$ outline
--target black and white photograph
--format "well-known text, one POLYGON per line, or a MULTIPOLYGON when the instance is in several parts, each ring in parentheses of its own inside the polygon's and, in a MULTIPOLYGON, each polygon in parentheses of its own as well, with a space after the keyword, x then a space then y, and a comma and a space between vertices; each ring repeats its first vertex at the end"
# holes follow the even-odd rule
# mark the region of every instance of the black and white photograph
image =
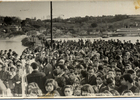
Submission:
POLYGON ((114 97, 140 97, 140 0, 113 0, 71 1, 66 1, 0 1, 0 98, 72 98, 91 98, 114 97))

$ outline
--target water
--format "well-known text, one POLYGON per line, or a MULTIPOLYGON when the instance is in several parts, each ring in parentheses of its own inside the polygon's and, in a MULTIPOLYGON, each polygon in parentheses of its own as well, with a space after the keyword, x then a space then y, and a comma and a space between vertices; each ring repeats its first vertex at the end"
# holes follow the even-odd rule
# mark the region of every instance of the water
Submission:
POLYGON ((0 40, 0 50, 7 50, 11 49, 16 52, 20 55, 21 55, 23 51, 26 47, 22 46, 21 39, 27 36, 23 35, 21 36, 15 37, 10 39, 6 39, 0 40))
MULTIPOLYGON (((22 46, 21 41, 22 38, 27 37, 23 35, 21 36, 15 37, 10 39, 0 40, 0 49, 3 50, 7 50, 11 49, 15 51, 20 55, 21 55, 22 51, 27 47, 22 46)), ((132 43, 135 43, 137 41, 135 40, 140 40, 140 37, 115 37, 103 38, 99 37, 99 38, 82 38, 84 40, 91 39, 89 40, 94 41, 94 39, 96 40, 99 39, 108 40, 113 39, 117 40, 118 39, 122 41, 124 40, 127 41, 131 40, 132 43)), ((57 38, 57 39, 54 40, 63 40, 61 41, 66 40, 74 40, 79 41, 77 40, 81 38, 57 38)))

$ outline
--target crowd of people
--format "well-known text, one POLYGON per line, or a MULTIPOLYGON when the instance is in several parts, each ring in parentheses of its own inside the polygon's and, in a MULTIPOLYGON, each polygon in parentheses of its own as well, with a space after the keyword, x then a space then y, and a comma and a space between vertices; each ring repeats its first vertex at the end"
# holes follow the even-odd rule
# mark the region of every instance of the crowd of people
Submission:
POLYGON ((22 96, 24 91, 25 96, 30 97, 47 97, 49 96, 54 97, 67 96, 71 97, 76 96, 93 96, 91 97, 100 96, 139 96, 140 92, 140 54, 139 56, 140 50, 140 44, 138 39, 135 44, 130 41, 110 40, 106 41, 101 39, 92 41, 79 39, 78 41, 71 40, 65 41, 55 41, 51 42, 46 40, 44 43, 44 46, 33 47, 29 47, 25 49, 22 53, 22 55, 18 55, 15 51, 10 50, 0 50, 0 92, 1 96, 22 96))

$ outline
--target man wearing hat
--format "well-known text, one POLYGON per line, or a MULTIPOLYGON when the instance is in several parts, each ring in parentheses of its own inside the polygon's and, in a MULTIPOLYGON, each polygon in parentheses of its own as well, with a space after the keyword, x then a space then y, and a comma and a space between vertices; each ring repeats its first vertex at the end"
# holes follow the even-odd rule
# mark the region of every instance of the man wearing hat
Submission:
POLYGON ((45 84, 46 77, 45 73, 41 72, 38 71, 39 67, 37 63, 35 62, 34 61, 31 65, 33 70, 31 74, 27 75, 27 82, 28 84, 32 82, 36 82, 41 90, 42 90, 43 93, 45 93, 45 88, 44 84, 45 84))

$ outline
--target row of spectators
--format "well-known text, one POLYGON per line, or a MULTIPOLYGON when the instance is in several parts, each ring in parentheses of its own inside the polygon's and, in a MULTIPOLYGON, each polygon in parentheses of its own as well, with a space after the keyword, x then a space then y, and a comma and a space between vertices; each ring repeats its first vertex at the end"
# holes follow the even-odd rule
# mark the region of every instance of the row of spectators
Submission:
POLYGON ((102 40, 95 40, 92 42, 89 40, 84 40, 80 39, 77 41, 72 40, 64 41, 53 41, 52 43, 49 41, 45 41, 45 46, 39 47, 26 48, 20 56, 15 52, 10 49, 9 51, 5 50, 6 51, 0 50, 0 69, 1 67, 0 75, 0 79, 1 79, 0 83, 2 84, 0 88, 2 96, 21 96, 25 93, 27 97, 34 96, 38 97, 55 96, 114 96, 130 96, 139 95, 140 91, 140 62, 139 58, 140 46, 139 40, 138 39, 134 45, 131 41, 109 40, 108 41, 102 40), (24 87, 24 93, 23 92, 24 87))

